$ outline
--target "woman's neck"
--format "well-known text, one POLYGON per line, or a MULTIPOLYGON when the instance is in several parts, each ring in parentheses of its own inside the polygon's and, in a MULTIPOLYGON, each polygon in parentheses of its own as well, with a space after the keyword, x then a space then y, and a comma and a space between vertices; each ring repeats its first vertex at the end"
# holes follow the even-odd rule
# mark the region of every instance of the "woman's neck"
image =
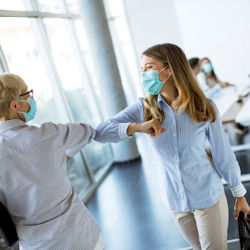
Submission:
POLYGON ((176 98, 178 94, 178 92, 175 86, 171 85, 173 86, 168 85, 170 86, 166 86, 166 88, 163 88, 160 93, 166 103, 171 106, 172 103, 176 98))

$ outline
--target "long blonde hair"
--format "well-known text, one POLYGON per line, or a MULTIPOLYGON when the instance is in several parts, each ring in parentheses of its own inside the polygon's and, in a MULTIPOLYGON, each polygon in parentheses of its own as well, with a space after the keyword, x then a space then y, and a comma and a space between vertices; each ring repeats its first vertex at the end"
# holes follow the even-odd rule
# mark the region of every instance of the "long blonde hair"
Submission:
MULTIPOLYGON (((173 44, 167 43, 153 46, 143 52, 142 55, 145 55, 163 63, 164 65, 168 65, 171 70, 172 75, 175 86, 178 92, 178 96, 176 100, 172 102, 172 107, 177 113, 179 115, 186 111, 190 116, 194 122, 203 122, 210 121, 214 122, 216 119, 216 111, 210 102, 205 96, 200 88, 184 53, 179 47, 173 44)), ((148 96, 143 100, 144 108, 144 120, 147 121, 155 118, 162 122, 164 117, 163 111, 159 109, 157 101, 158 97, 157 95, 148 94, 148 96)))

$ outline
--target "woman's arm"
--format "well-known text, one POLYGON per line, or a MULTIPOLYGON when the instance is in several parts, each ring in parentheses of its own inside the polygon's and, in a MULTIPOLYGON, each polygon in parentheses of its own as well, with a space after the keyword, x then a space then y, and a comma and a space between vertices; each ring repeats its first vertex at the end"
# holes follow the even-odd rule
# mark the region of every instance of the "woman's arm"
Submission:
POLYGON ((217 111, 217 118, 215 122, 210 122, 208 125, 207 134, 208 138, 211 148, 213 161, 215 166, 219 173, 227 182, 232 192, 233 196, 237 198, 236 202, 235 211, 235 217, 238 218, 239 211, 246 213, 246 207, 249 211, 249 208, 244 196, 246 194, 246 190, 241 181, 241 173, 239 165, 233 152, 228 138, 225 133, 223 128, 221 119, 215 104, 213 104, 217 111))
POLYGON ((205 94, 207 98, 211 98, 215 96, 218 92, 221 92, 219 91, 223 88, 219 85, 221 84, 216 84, 216 85, 206 91, 205 90, 205 94))
POLYGON ((94 140, 104 143, 115 143, 125 139, 128 137, 127 132, 128 127, 132 123, 139 123, 143 122, 143 107, 142 100, 139 101, 139 102, 126 108, 120 112, 112 118, 99 124, 96 129, 96 134, 94 140))
POLYGON ((128 107, 120 112, 114 117, 98 125, 96 129, 96 135, 94 139, 99 142, 107 143, 108 142, 114 143, 126 139, 130 136, 138 132, 146 133, 156 137, 161 133, 167 131, 162 128, 158 120, 154 119, 150 120, 151 121, 144 122, 142 100, 134 105, 128 107))
POLYGON ((161 127, 161 125, 157 119, 152 119, 146 122, 140 123, 131 123, 128 127, 127 131, 127 135, 130 136, 137 132, 140 132, 144 133, 149 134, 152 136, 157 137, 162 133, 166 131, 166 129, 161 127))

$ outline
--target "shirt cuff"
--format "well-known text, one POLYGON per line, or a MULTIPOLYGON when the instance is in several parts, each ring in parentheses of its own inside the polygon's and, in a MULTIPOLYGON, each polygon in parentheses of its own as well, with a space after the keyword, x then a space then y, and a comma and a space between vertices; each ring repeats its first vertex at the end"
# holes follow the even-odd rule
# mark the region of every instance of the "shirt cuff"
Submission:
POLYGON ((234 197, 240 197, 245 195, 247 191, 246 190, 243 184, 241 183, 240 185, 233 187, 230 188, 234 197))
POLYGON ((128 126, 132 123, 120 123, 118 128, 118 132, 120 139, 121 139, 123 140, 128 138, 129 136, 128 137, 127 132, 128 126))

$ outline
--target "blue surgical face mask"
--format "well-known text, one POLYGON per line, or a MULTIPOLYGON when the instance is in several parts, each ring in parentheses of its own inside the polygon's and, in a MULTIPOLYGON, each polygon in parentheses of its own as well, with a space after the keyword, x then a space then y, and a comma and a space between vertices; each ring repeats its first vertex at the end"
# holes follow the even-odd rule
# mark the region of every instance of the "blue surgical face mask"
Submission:
POLYGON ((153 95, 158 95, 164 83, 171 75, 164 80, 165 81, 160 81, 159 78, 159 73, 164 70, 167 66, 160 71, 155 70, 144 72, 141 73, 142 83, 145 90, 149 93, 153 95))
POLYGON ((205 73, 209 73, 212 72, 213 68, 211 63, 205 63, 207 64, 203 64, 202 67, 205 72, 205 73))
POLYGON ((35 99, 34 99, 31 97, 30 97, 26 100, 28 101, 24 100, 18 100, 22 102, 26 102, 29 104, 30 108, 31 109, 27 112, 20 112, 18 113, 23 113, 24 115, 24 119, 25 117, 26 122, 33 120, 35 116, 37 111, 37 107, 35 99))

